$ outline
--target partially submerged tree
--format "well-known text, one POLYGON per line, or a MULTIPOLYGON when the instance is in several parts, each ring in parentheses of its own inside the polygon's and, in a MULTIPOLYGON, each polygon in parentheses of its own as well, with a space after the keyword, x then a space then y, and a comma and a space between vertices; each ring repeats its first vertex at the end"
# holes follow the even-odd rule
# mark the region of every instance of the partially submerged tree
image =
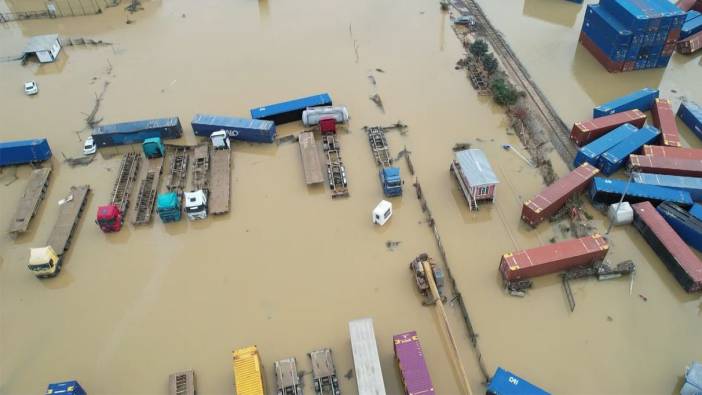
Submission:
POLYGON ((491 53, 486 53, 481 57, 481 61, 484 68, 489 75, 492 75, 498 68, 498 62, 494 55, 491 53))
POLYGON ((503 106, 509 106, 514 105, 517 101, 519 97, 519 92, 508 82, 501 78, 495 78, 491 83, 490 88, 496 103, 503 106))
POLYGON ((469 50, 471 54, 477 58, 481 58, 484 54, 486 54, 488 50, 488 46, 486 42, 482 39, 478 39, 469 46, 469 50))

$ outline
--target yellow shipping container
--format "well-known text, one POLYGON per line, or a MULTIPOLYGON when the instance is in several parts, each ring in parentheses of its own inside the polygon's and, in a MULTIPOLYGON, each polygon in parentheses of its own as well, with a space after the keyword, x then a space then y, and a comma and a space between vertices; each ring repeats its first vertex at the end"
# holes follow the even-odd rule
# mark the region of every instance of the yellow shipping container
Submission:
POLYGON ((233 363, 235 386, 237 395, 265 395, 263 380, 263 371, 256 345, 239 349, 232 352, 233 358, 233 363))

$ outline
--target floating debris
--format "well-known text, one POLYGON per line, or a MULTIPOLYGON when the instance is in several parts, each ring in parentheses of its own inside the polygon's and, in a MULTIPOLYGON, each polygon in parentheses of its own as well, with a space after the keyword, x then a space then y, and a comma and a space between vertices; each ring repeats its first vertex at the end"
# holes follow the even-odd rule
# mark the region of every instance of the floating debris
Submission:
POLYGON ((394 161, 398 161, 402 158, 411 154, 411 151, 407 150, 406 145, 398 154, 394 161))
POLYGON ((389 251, 394 251, 394 249, 398 247, 401 243, 401 241, 397 241, 388 240, 385 244, 387 249, 391 250, 389 251))
POLYGON ((386 73, 385 72, 384 70, 380 68, 379 68, 374 69, 378 72, 382 73, 386 73))
POLYGON ((368 77, 370 81, 373 85, 376 85, 376 81, 373 75, 368 75, 368 77))
POLYGON ((347 379, 350 380, 353 376, 353 369, 349 369, 347 373, 343 376, 347 379))
POLYGON ((96 40, 88 38, 79 37, 75 38, 67 37, 59 38, 61 46, 76 46, 81 45, 85 46, 89 45, 96 46, 103 46, 114 45, 110 42, 108 42, 101 40, 96 40))
POLYGON ((649 301, 647 300, 649 299, 645 296, 641 294, 637 295, 645 302, 649 301))
POLYGON ((275 140, 278 145, 288 143, 297 142, 298 140, 298 136, 294 135, 290 135, 282 137, 281 137, 275 140))
POLYGON ((67 157, 62 152, 62 154, 64 158, 64 162, 68 163, 70 167, 80 166, 84 166, 89 164, 95 159, 95 155, 76 157, 67 157))
MULTIPOLYGON (((109 83, 108 81, 105 81, 101 92, 99 95, 95 94, 95 101, 94 106, 91 112, 87 114, 85 119, 87 127, 92 129, 98 125, 102 120, 102 118, 96 119, 97 112, 98 112, 105 93, 109 83)), ((111 65, 110 70, 111 72, 111 65)))
POLYGON ((124 9, 131 13, 135 13, 135 12, 143 10, 145 8, 143 8, 140 0, 131 0, 131 3, 124 9))
POLYGON ((453 151, 456 152, 466 150, 471 148, 473 144, 469 143, 456 143, 453 148, 453 151))
POLYGON ((384 112, 384 106, 382 100, 378 94, 375 94, 371 96, 368 98, 372 101, 384 112))

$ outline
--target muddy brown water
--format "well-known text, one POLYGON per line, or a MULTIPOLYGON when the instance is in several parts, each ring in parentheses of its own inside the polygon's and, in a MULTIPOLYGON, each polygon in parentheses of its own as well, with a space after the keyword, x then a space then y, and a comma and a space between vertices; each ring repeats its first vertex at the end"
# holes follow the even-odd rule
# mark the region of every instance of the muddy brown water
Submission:
MULTIPOLYGON (((408 123, 408 135, 388 134, 394 153, 407 146, 441 233, 452 267, 471 314, 488 370, 504 367, 557 394, 674 394, 686 363, 702 357, 702 303, 698 295, 686 295, 631 226, 612 230, 611 262, 632 258, 638 265, 632 295, 628 278, 602 283, 591 280, 573 282, 577 308, 570 314, 557 276, 540 278, 524 300, 504 295, 496 268, 501 254, 564 237, 549 223, 532 232, 518 221, 521 202, 542 188, 537 172, 500 144, 519 142, 509 133, 500 109, 477 97, 463 73, 452 69, 462 50, 445 15, 432 1, 249 1, 229 2, 147 1, 144 11, 128 16, 121 6, 92 17, 0 24, 1 57, 21 52, 26 36, 55 32, 110 41, 111 47, 64 49, 58 62, 48 65, 0 63, 0 139, 48 136, 55 156, 48 197, 26 234, 14 240, 4 234, 0 239, 0 394, 40 394, 49 382, 77 378, 91 394, 165 394, 169 372, 194 367, 202 394, 233 393, 231 349, 256 343, 267 370, 266 385, 273 390, 272 361, 294 355, 303 371, 312 369, 305 353, 320 347, 332 347, 344 394, 356 392, 355 382, 342 377, 353 366, 346 322, 359 317, 373 316, 388 393, 401 393, 401 384, 393 361, 391 335, 405 330, 418 330, 437 393, 452 394, 461 392, 435 312, 421 305, 407 265, 421 251, 439 257, 430 231, 425 223, 404 162, 405 196, 392 199, 396 213, 383 229, 370 224, 370 211, 383 196, 362 125, 408 123), (105 123, 178 115, 186 128, 182 143, 196 143, 187 123, 196 112, 247 116, 250 107, 328 90, 338 104, 348 105, 352 119, 340 140, 349 180, 351 198, 332 201, 325 186, 305 187, 297 144, 263 145, 236 143, 233 154, 232 213, 200 222, 128 226, 117 234, 102 234, 93 222, 96 207, 107 201, 120 158, 110 156, 130 148, 104 149, 90 166, 69 168, 60 157, 79 155, 85 117, 105 80, 111 82, 99 112, 105 123), (27 271, 28 248, 44 245, 57 214, 57 203, 73 184, 88 182, 94 191, 60 277, 40 282, 27 271), (448 171, 454 143, 467 141, 486 151, 501 182, 496 203, 471 214, 448 171), (22 95, 22 82, 34 79, 42 89, 36 98, 22 95), (383 98, 384 114, 367 97, 377 92, 383 98), (384 243, 390 240, 402 242, 390 252, 384 243)), ((609 75, 576 44, 582 8, 543 0, 481 2, 567 123, 587 117, 593 105, 639 87, 660 85, 664 96, 702 98, 697 58, 675 57, 667 70, 609 75)), ((21 166, 13 183, 11 170, 2 170, 0 224, 7 224, 31 171, 21 166)), ((475 394, 483 391, 479 371, 456 308, 449 310, 475 394)), ((281 137, 302 130, 300 123, 279 127, 281 137)), ((686 143, 699 146, 694 136, 683 128, 686 143)), ((597 228, 604 232, 608 223, 596 215, 597 228)), ((555 163, 560 175, 567 170, 563 162, 555 163)), ((313 391, 307 374, 305 390, 313 391)), ((0 8, 17 6, 8 0, 0 8)))

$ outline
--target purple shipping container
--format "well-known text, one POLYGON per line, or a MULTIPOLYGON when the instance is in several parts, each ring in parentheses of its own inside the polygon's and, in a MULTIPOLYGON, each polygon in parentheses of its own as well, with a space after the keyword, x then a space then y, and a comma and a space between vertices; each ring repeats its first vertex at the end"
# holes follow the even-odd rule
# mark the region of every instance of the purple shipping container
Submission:
POLYGON ((434 388, 427 368, 420 342, 415 331, 411 331, 393 336, 394 350, 406 395, 426 395, 435 394, 434 388))

